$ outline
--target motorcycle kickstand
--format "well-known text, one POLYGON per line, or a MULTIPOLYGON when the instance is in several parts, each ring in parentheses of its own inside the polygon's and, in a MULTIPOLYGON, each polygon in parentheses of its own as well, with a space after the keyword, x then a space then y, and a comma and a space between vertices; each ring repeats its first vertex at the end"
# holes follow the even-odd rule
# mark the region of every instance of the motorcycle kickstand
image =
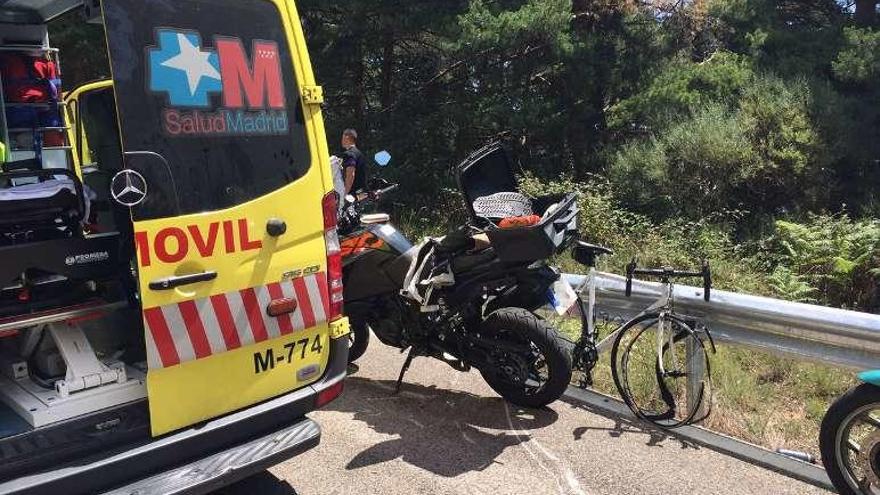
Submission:
POLYGON ((393 395, 398 395, 401 389, 403 380, 405 375, 409 368, 413 360, 416 355, 416 351, 414 347, 412 347, 409 352, 405 361, 402 367, 398 378, 396 384, 395 390, 393 395))

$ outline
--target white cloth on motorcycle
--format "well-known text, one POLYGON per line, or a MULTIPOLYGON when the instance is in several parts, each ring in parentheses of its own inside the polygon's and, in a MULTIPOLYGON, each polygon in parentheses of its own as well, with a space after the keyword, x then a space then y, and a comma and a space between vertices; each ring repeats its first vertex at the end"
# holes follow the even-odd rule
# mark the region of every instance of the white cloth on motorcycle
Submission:
POLYGON ((417 248, 417 253, 411 263, 403 284, 401 295, 419 304, 422 312, 431 312, 439 309, 432 297, 436 288, 453 285, 455 281, 449 256, 438 256, 437 249, 440 239, 426 238, 417 248))
POLYGON ((330 162, 334 185, 334 189, 338 196, 338 214, 342 214, 343 209, 345 205, 345 198, 346 194, 343 170, 343 160, 339 157, 334 155, 330 157, 330 162))
POLYGON ((402 286, 401 294, 419 304, 424 312, 433 311, 437 309, 433 296, 435 289, 455 285, 455 275, 489 263, 495 259, 494 253, 489 249, 472 252, 474 248, 482 245, 476 241, 468 228, 461 228, 442 238, 427 238, 414 249, 416 253, 411 262, 402 286))

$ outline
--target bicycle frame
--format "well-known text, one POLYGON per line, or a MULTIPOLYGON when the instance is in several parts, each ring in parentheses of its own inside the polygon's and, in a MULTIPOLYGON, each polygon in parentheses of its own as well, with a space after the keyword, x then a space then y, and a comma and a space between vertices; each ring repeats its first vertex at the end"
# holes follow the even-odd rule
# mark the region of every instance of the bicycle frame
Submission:
MULTIPOLYGON (((596 329, 595 316, 596 294, 596 268, 590 268, 586 278, 574 291, 579 295, 578 304, 582 321, 582 331, 579 344, 594 343, 596 351, 599 355, 610 350, 617 336, 625 325, 620 325, 616 330, 597 343, 598 335, 596 329), (585 307, 582 296, 585 290, 587 291, 587 302, 585 307)), ((633 318, 634 319, 646 314, 660 310, 660 332, 658 332, 658 340, 662 337, 664 328, 665 314, 672 310, 674 299, 674 284, 670 281, 663 284, 663 289, 659 298, 653 303, 633 318)), ((658 341, 658 356, 662 348, 662 341, 658 341)))
MULTIPOLYGON (((705 334, 714 353, 714 345, 708 327, 688 323, 691 317, 676 314, 674 308, 674 295, 675 279, 683 278, 703 277, 704 299, 710 301, 711 273, 708 262, 704 261, 701 272, 681 271, 666 267, 658 269, 638 269, 634 260, 627 268, 626 293, 627 297, 631 296, 633 276, 638 275, 659 278, 661 285, 660 296, 651 304, 600 341, 596 326, 596 310, 597 272, 591 258, 595 246, 584 246, 587 251, 575 255, 575 259, 589 268, 588 273, 581 284, 575 288, 582 324, 581 335, 572 353, 574 369, 583 373, 580 382, 582 389, 592 385, 592 373, 602 353, 611 351, 612 359, 611 367, 615 383, 625 402, 637 416, 660 426, 673 428, 690 423, 702 413, 709 369, 708 359, 701 334, 705 334), (669 408, 664 412, 646 413, 636 405, 626 385, 621 383, 615 367, 620 364, 618 353, 624 333, 636 328, 634 340, 625 345, 623 366, 630 348, 643 333, 656 324, 656 359, 655 370, 660 396, 669 408), (687 378, 687 419, 676 419, 678 407, 672 397, 666 378, 687 378), (686 356, 683 361, 676 348, 683 341, 686 356), (704 361, 695 360, 702 353, 704 361), (707 373, 707 378, 693 379, 707 373), (668 362, 663 356, 671 354, 668 362), (660 421, 673 421, 667 425, 660 421)), ((707 416, 707 411, 700 419, 707 416)))

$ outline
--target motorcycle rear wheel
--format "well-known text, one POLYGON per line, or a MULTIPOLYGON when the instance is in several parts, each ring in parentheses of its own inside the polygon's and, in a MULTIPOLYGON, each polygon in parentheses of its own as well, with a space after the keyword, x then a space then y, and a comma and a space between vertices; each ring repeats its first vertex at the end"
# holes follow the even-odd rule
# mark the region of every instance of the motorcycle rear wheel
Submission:
POLYGON ((508 363, 501 369, 488 369, 480 370, 484 379, 491 388, 509 402, 521 406, 531 408, 541 408, 557 400, 564 392, 570 383, 572 375, 572 366, 571 355, 564 341, 553 327, 529 311, 519 308, 504 308, 494 312, 482 322, 481 331, 485 337, 499 341, 499 347, 493 351, 493 359, 508 363), (502 348, 514 344, 522 348, 523 352, 509 352, 502 348), (546 378, 539 376, 542 369, 546 369, 546 378), (527 376, 523 376, 523 371, 527 371, 527 376))

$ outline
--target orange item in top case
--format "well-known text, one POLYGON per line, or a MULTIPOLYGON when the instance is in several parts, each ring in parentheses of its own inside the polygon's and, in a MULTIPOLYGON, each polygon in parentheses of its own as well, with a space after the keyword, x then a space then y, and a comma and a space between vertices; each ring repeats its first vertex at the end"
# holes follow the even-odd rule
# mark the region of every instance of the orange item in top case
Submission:
POLYGON ((529 216, 515 217, 509 217, 504 219, 499 222, 499 227, 503 229, 506 228, 511 228, 526 227, 536 225, 541 222, 541 217, 534 215, 529 216))

